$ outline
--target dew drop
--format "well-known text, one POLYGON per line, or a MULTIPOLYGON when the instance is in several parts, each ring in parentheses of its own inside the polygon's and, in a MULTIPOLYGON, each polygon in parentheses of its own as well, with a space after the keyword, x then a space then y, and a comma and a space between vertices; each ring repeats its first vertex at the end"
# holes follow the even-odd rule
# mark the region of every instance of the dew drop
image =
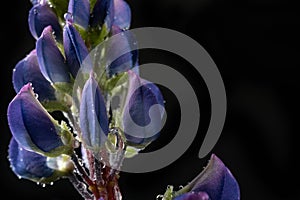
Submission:
POLYGON ((157 195, 156 198, 156 200, 163 200, 164 196, 162 195, 157 195))
POLYGON ((164 99, 163 103, 166 104, 166 101, 164 99))
POLYGON ((185 187, 181 185, 180 184, 179 189, 183 189, 185 187))
POLYGON ((54 183, 55 182, 50 182, 51 187, 54 183))
POLYGON ((39 97, 37 93, 35 93, 35 98, 38 99, 38 97, 39 97))
POLYGON ((21 151, 23 151, 23 148, 21 147, 18 149, 21 151))
POLYGON ((77 140, 75 140, 73 146, 75 148, 79 148, 80 146, 80 142, 77 140))
POLYGON ((33 10, 33 11, 36 16, 38 14, 38 10, 36 9, 33 10))
POLYGON ((18 176, 18 179, 22 179, 22 177, 20 176, 18 176))
POLYGON ((17 71, 15 70, 17 69, 13 69, 13 72, 17 71))
POLYGON ((40 185, 40 182, 35 183, 38 185, 40 185))
POLYGON ((46 186, 46 184, 43 183, 42 186, 44 189, 46 186))
POLYGON ((73 17, 72 13, 68 12, 64 14, 64 19, 69 22, 72 23, 73 23, 73 17))
POLYGON ((79 190, 83 191, 86 190, 87 186, 83 183, 79 183, 77 186, 79 190))

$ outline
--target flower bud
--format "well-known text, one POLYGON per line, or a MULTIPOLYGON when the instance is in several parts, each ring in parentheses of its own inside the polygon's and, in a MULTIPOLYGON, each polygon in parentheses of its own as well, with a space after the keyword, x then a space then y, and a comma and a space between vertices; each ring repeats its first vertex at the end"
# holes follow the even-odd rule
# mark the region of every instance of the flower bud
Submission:
POLYGON ((54 83, 61 82, 70 82, 70 77, 68 67, 65 62, 64 58, 58 47, 57 47, 55 39, 52 33, 52 28, 51 26, 47 26, 44 30, 40 38, 37 40, 36 45, 36 49, 38 58, 38 62, 42 73, 46 79, 50 82, 54 83))
POLYGON ((49 81, 47 81, 41 72, 38 64, 36 50, 32 50, 25 58, 18 62, 13 72, 13 85, 16 92, 18 93, 22 87, 28 83, 31 83, 34 88, 36 94, 38 94, 38 100, 42 102, 51 101, 56 101, 55 92, 49 81))
POLYGON ((114 0, 114 20, 113 24, 114 26, 118 26, 121 29, 126 30, 124 29, 129 29, 131 22, 131 10, 127 2, 123 0, 114 0))
POLYGON ((72 14, 73 20, 73 22, 77 24, 82 27, 82 28, 87 29, 89 23, 90 11, 90 4, 89 0, 70 0, 69 2, 68 9, 68 13, 72 14))
POLYGON ((123 112, 123 129, 126 138, 128 142, 135 144, 145 144, 150 142, 156 139, 159 134, 163 124, 164 106, 164 101, 161 93, 159 89, 156 85, 152 83, 142 79, 132 71, 128 71, 129 85, 127 93, 126 100, 123 112))
POLYGON ((67 64, 72 75, 75 78, 84 60, 88 55, 88 50, 83 40, 78 32, 72 24, 68 22, 67 21, 63 32, 64 44, 64 48, 67 64))
POLYGON ((34 151, 42 155, 51 157, 55 157, 61 154, 71 154, 73 147, 73 142, 72 135, 64 123, 60 126, 42 106, 36 98, 34 93, 30 84, 25 84, 16 96, 10 103, 8 107, 8 120, 9 126, 13 136, 18 143, 25 149, 30 151, 34 151))
POLYGON ((14 138, 12 138, 9 145, 9 159, 13 172, 20 178, 28 179, 29 180, 40 183, 50 183, 57 180, 61 177, 68 173, 55 170, 47 166, 47 157, 41 155, 34 152, 29 151, 23 148, 17 142, 14 138))
POLYGON ((104 100, 97 82, 92 75, 86 82, 83 89, 80 107, 80 125, 82 133, 82 140, 85 146, 93 152, 98 153, 101 148, 106 140, 109 131, 108 126, 108 121, 106 108, 104 100))
POLYGON ((53 31, 54 31, 58 41, 61 41, 62 37, 61 36, 61 28, 57 17, 53 11, 51 9, 48 4, 43 4, 43 5, 38 3, 31 8, 28 18, 29 28, 32 35, 35 39, 38 39, 42 33, 45 27, 46 27, 50 25, 53 29, 53 31))

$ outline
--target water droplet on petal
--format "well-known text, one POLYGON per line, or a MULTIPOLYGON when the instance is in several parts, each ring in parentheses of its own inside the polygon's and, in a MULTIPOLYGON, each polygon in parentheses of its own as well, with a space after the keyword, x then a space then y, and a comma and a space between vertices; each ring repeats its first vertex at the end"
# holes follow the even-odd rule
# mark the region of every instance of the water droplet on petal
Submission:
POLYGON ((37 96, 39 95, 35 93, 35 97, 37 100, 39 96, 37 96))
POLYGON ((46 184, 43 183, 42 186, 43 188, 46 187, 46 184))
POLYGON ((67 13, 64 14, 64 19, 69 22, 72 23, 73 23, 73 17, 72 13, 67 12, 67 13))
POLYGON ((40 183, 38 182, 35 184, 40 185, 40 183))
POLYGON ((51 187, 54 183, 55 182, 50 182, 51 187))
POLYGON ((20 176, 18 176, 18 179, 22 179, 22 177, 20 176))
POLYGON ((77 140, 75 140, 73 146, 75 148, 79 148, 80 146, 80 142, 77 140))
POLYGON ((36 16, 38 14, 38 10, 36 9, 33 10, 33 11, 36 16))

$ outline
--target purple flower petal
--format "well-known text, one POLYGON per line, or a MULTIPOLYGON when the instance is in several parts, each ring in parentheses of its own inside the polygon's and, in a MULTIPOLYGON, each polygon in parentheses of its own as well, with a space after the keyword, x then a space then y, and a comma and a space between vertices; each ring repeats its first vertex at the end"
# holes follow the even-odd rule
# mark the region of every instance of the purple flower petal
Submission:
POLYGON ((37 40, 36 45, 36 49, 38 58, 38 62, 42 73, 47 80, 53 83, 60 82, 70 82, 70 77, 68 69, 68 67, 65 62, 64 58, 56 44, 56 42, 52 34, 52 30, 51 26, 47 26, 44 30, 40 38, 37 40))
POLYGON ((103 24, 106 24, 106 28, 108 29, 108 33, 113 23, 114 17, 114 4, 113 0, 97 0, 94 6, 91 16, 90 21, 90 25, 94 27, 98 25, 100 25, 101 28, 103 24))
POLYGON ((82 139, 83 143, 87 146, 87 148, 95 152, 99 151, 106 139, 108 132, 108 121, 106 108, 105 103, 98 84, 95 79, 91 76, 87 81, 83 89, 80 107, 80 123, 82 134, 82 139))
POLYGON ((64 145, 58 132, 58 127, 54 124, 54 120, 47 112, 37 100, 30 84, 25 84, 13 100, 9 104, 7 113, 9 126, 12 133, 17 142, 21 145, 26 149, 30 151, 35 151, 44 155, 54 156, 62 152, 55 152, 64 145))
POLYGON ((122 29, 129 29, 131 22, 131 10, 129 6, 126 1, 122 0, 114 0, 114 20, 113 24, 116 26, 120 27, 122 29))
POLYGON ((32 35, 35 39, 38 39, 42 33, 45 27, 51 25, 58 41, 61 41, 62 37, 61 36, 61 28, 57 17, 53 11, 51 9, 48 4, 36 4, 30 10, 28 18, 29 28, 32 35))
POLYGON ((137 66, 138 58, 138 50, 136 50, 136 42, 131 32, 122 30, 118 27, 114 26, 112 28, 112 35, 113 35, 107 43, 106 48, 108 61, 110 57, 111 58, 115 58, 116 59, 112 61, 108 67, 108 75, 111 76, 115 74, 125 72, 137 66))
POLYGON ((79 25, 85 29, 88 27, 90 14, 90 4, 89 0, 70 0, 69 3, 68 8, 68 12, 72 14, 73 18, 73 22, 79 25))
POLYGON ((66 60, 70 71, 73 77, 76 78, 76 76, 80 67, 84 60, 87 56, 89 52, 83 40, 78 32, 73 25, 68 22, 67 22, 64 28, 63 36, 64 40, 64 49, 66 57, 66 60))
POLYGON ((179 196, 173 199, 174 200, 212 200, 214 199, 210 199, 207 193, 203 192, 190 192, 192 193, 187 193, 179 196))
POLYGON ((19 145, 14 138, 12 138, 9 145, 9 160, 13 171, 18 177, 27 179, 38 182, 44 182, 48 180, 46 179, 52 179, 54 180, 59 177, 55 177, 55 171, 47 166, 47 157, 45 157, 37 153, 28 151, 20 146, 19 145))
POLYGON ((209 196, 212 200, 239 200, 240 198, 240 193, 239 186, 237 182, 229 170, 224 164, 217 156, 213 154, 210 160, 208 165, 199 176, 197 179, 196 183, 192 189, 192 191, 196 192, 205 191, 209 196))
POLYGON ((150 82, 140 79, 140 77, 133 72, 128 71, 129 79, 129 87, 124 110, 123 121, 124 132, 127 139, 130 142, 137 144, 147 143, 157 138, 162 127, 162 119, 164 112, 164 101, 161 93, 158 87, 154 84, 150 82))
POLYGON ((36 50, 32 50, 25 58, 18 62, 14 70, 13 75, 13 83, 15 91, 18 93, 21 88, 27 83, 31 83, 34 88, 36 94, 38 94, 38 98, 41 102, 43 101, 47 101, 56 100, 55 93, 55 92, 49 81, 46 80, 42 74, 39 67, 37 57, 36 50))

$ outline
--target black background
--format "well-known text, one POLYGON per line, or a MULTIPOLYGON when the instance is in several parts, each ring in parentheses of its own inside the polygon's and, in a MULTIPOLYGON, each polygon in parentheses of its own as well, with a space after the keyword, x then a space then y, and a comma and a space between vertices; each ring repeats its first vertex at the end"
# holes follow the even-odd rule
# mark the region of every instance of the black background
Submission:
MULTIPOLYGON (((299 166, 296 162, 298 157, 296 146, 298 142, 295 138, 299 131, 298 125, 299 101, 299 88, 298 78, 300 34, 298 28, 300 24, 300 17, 299 6, 291 1, 277 0, 254 0, 250 1, 240 0, 128 0, 132 10, 132 28, 152 26, 170 28, 181 32, 191 37, 200 43, 212 57, 221 72, 227 92, 228 108, 227 116, 222 135, 211 153, 215 153, 228 167, 239 182, 241 191, 241 199, 246 200, 261 199, 286 200, 297 198, 297 176, 299 176, 299 166), (296 184, 291 182, 296 179, 296 184)), ((7 1, 1 12, 1 91, 0 175, 1 187, 1 195, 7 195, 9 199, 19 198, 52 200, 65 199, 82 199, 66 180, 60 180, 53 185, 43 188, 27 180, 19 180, 10 170, 7 158, 7 148, 11 135, 8 128, 6 116, 7 105, 15 95, 11 81, 12 70, 17 62, 34 48, 35 42, 30 34, 27 23, 28 12, 31 7, 29 0, 7 1)), ((156 195, 163 193, 168 184, 172 184, 177 188, 185 184, 200 172, 209 159, 209 155, 200 160, 197 155, 209 121, 209 98, 201 76, 196 74, 188 63, 173 55, 157 51, 141 51, 141 64, 155 61, 170 65, 185 75, 197 92, 199 98, 202 119, 197 137, 187 152, 179 159, 168 167, 158 171, 144 174, 135 174, 121 173, 120 184, 125 200, 155 199, 156 195)), ((166 107, 171 113, 166 126, 163 131, 163 136, 150 146, 148 150, 159 148, 172 139, 172 134, 176 133, 180 115, 177 102, 173 97, 171 92, 162 87, 167 99, 166 107)))

